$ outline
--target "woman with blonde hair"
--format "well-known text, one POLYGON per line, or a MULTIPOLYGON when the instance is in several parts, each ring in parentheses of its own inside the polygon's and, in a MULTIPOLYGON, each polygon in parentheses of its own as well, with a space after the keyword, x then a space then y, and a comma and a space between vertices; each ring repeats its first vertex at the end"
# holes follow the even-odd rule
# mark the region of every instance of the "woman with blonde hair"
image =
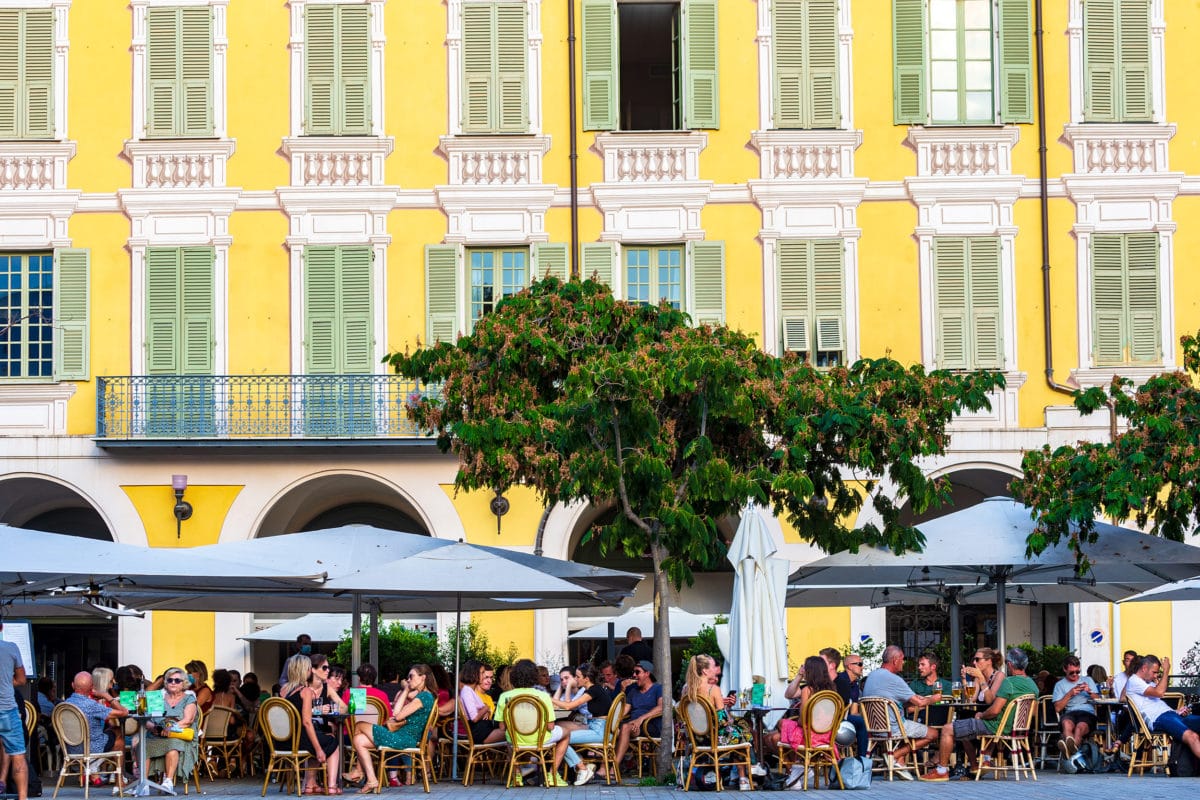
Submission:
POLYGON ((990 706, 1005 677, 1004 668, 1004 657, 1002 653, 991 648, 983 647, 977 649, 972 659, 972 665, 963 665, 962 674, 964 680, 974 680, 976 691, 975 701, 990 706))
MULTIPOLYGON (((724 698, 717 683, 720 667, 713 658, 704 654, 696 654, 689 660, 684 687, 681 696, 681 700, 698 701, 702 699, 708 701, 716 711, 717 735, 718 743, 724 745, 741 743, 748 740, 745 731, 732 721, 725 706, 724 698)), ((739 790, 746 791, 753 788, 744 766, 737 766, 739 778, 739 790)))
MULTIPOLYGON (((324 765, 326 772, 327 795, 342 794, 337 786, 339 753, 336 737, 330 733, 318 730, 314 724, 313 707, 318 700, 316 692, 312 687, 312 662, 306 654, 296 654, 289 658, 285 664, 286 683, 280 688, 280 696, 292 703, 300 714, 302 726, 307 742, 302 738, 302 748, 312 750, 318 763, 324 765)), ((319 794, 319 789, 315 769, 307 770, 303 793, 308 795, 319 794)))
MULTIPOLYGON (((92 698, 107 708, 111 708, 118 700, 117 696, 118 690, 114 683, 114 670, 101 666, 93 669, 92 674, 93 683, 92 698)), ((114 740, 113 749, 117 751, 123 751, 125 746, 124 727, 124 719, 117 718, 109 720, 105 725, 114 732, 114 740)), ((93 785, 99 785, 99 778, 94 778, 93 785)), ((115 782, 115 776, 109 776, 109 782, 115 782)), ((132 711, 135 709, 126 709, 132 711)))

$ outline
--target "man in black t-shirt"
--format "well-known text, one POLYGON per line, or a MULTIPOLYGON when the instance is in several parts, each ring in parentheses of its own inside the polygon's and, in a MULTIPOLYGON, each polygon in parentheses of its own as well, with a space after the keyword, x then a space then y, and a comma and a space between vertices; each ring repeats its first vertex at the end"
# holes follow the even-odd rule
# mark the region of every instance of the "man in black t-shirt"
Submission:
POLYGON ((646 642, 642 639, 642 633, 639 627, 630 627, 626 634, 626 645, 619 651, 619 655, 630 655, 635 662, 646 661, 653 661, 653 651, 651 645, 646 642))

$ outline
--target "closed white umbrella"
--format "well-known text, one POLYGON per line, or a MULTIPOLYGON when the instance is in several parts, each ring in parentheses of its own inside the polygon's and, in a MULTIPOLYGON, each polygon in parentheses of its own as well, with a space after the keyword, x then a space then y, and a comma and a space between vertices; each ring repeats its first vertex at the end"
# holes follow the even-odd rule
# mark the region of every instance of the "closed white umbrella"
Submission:
MULTIPOLYGON (((758 509, 749 505, 744 511, 727 556, 735 571, 733 598, 729 623, 730 653, 723 674, 723 689, 741 690, 751 686, 755 675, 763 677, 773 700, 782 700, 788 681, 785 605, 789 561, 773 557, 777 548, 758 509)), ((766 725, 773 725, 780 712, 767 716, 766 725)))

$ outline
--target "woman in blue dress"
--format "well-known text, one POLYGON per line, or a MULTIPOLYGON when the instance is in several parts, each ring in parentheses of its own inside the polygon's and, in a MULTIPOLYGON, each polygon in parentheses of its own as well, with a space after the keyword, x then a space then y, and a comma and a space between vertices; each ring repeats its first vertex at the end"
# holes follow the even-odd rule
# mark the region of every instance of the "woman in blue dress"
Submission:
POLYGON ((353 741, 366 781, 359 793, 374 792, 378 785, 371 752, 371 747, 384 747, 396 749, 414 748, 423 745, 422 738, 428 718, 435 701, 436 680, 429 666, 425 664, 416 664, 410 668, 407 679, 401 682, 392 708, 392 712, 385 725, 362 722, 357 723, 353 741))

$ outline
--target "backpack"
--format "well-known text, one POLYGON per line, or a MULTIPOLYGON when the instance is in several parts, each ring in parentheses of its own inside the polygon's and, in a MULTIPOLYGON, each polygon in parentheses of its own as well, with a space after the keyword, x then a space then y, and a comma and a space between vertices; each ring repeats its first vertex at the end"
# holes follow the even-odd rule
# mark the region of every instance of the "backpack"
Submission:
POLYGON ((1087 773, 1099 773, 1105 771, 1106 760, 1101 748, 1094 742, 1088 741, 1079 746, 1078 757, 1082 763, 1080 772, 1087 773))
MULTIPOLYGON (((844 790, 869 789, 871 785, 873 764, 871 757, 861 757, 854 756, 843 758, 838 764, 844 790)), ((836 778, 830 784, 831 788, 836 788, 836 778)))
POLYGON ((1179 740, 1173 740, 1166 769, 1168 775, 1172 777, 1200 777, 1200 764, 1190 749, 1179 740))

